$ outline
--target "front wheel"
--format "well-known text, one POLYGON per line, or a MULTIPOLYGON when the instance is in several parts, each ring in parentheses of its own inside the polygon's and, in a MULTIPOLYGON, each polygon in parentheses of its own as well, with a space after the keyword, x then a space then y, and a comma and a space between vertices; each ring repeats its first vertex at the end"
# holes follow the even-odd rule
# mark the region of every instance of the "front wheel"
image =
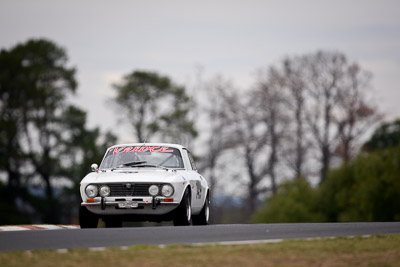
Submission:
POLYGON ((98 219, 99 219, 97 215, 89 211, 86 207, 82 206, 80 206, 79 215, 79 220, 80 228, 97 228, 98 223, 98 219))
POLYGON ((192 225, 192 219, 191 200, 189 190, 186 190, 183 197, 181 202, 177 208, 175 212, 175 216, 173 220, 174 226, 185 226, 192 225))
POLYGON ((196 225, 207 225, 209 224, 210 210, 210 201, 208 193, 204 204, 204 205, 199 215, 194 215, 193 218, 193 224, 196 225))

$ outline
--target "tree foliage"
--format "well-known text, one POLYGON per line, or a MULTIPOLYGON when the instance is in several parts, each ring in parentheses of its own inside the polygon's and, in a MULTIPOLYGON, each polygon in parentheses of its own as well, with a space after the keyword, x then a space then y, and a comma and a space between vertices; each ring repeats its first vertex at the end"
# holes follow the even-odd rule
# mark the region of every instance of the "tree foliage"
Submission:
POLYGON ((374 133, 370 139, 363 145, 363 150, 368 152, 369 151, 373 151, 397 146, 400 142, 400 121, 399 119, 392 122, 388 122, 382 123, 374 133))
MULTIPOLYGON (((0 152, 1 156, 0 171, 7 183, 3 189, 9 204, 2 203, 16 214, 48 223, 60 223, 63 219, 60 207, 65 204, 60 195, 64 187, 55 185, 69 181, 78 182, 72 178, 72 173, 88 156, 85 151, 98 144, 100 135, 98 129, 90 130, 86 129, 86 113, 68 102, 67 98, 76 91, 77 83, 75 77, 75 68, 67 66, 68 58, 65 50, 51 41, 43 39, 35 39, 17 45, 9 50, 1 50, 0 55, 0 152), (81 154, 80 158, 76 158, 77 154, 81 154)), ((8 218, 1 218, 3 223, 8 222, 8 218)))
MULTIPOLYGON (((326 179, 319 187, 313 188, 305 181, 296 181, 283 184, 279 190, 277 195, 267 198, 264 205, 252 219, 256 222, 295 222, 316 221, 325 222, 376 221, 400 221, 400 215, 400 181, 399 177, 400 169, 400 145, 367 153, 362 153, 353 160, 345 163, 339 168, 329 171, 326 179)), ((380 127, 376 132, 381 132, 380 127)))
POLYGON ((81 200, 80 191, 80 182, 87 174, 90 170, 91 164, 95 163, 99 164, 107 148, 115 144, 116 142, 116 138, 112 133, 108 132, 104 134, 101 133, 99 128, 89 129, 87 128, 86 123, 87 117, 86 112, 75 107, 69 107, 68 111, 64 113, 64 125, 66 129, 73 129, 66 143, 66 150, 60 155, 61 165, 61 176, 66 177, 72 182, 72 186, 64 189, 58 197, 62 205, 71 206, 75 208, 64 210, 61 215, 68 218, 76 218, 78 214, 78 208, 80 205, 81 200))
POLYGON ((318 197, 317 190, 311 187, 309 183, 303 179, 297 179, 295 180, 286 182, 280 185, 277 194, 266 200, 264 204, 254 215, 252 221, 256 223, 283 223, 306 222, 318 222, 323 221, 323 215, 318 211, 317 198, 318 197))
POLYGON ((320 192, 320 197, 321 209, 324 208, 328 221, 400 221, 400 201, 398 197, 400 194, 400 180, 398 175, 400 172, 400 146, 397 147, 366 154, 359 155, 353 162, 343 165, 340 169, 329 172, 329 177, 325 183, 321 185, 320 192))
POLYGON ((167 77, 154 72, 136 71, 126 75, 121 83, 113 84, 117 94, 114 101, 117 105, 118 112, 122 115, 122 119, 132 127, 134 135, 139 143, 150 139, 156 135, 164 142, 188 143, 188 138, 194 138, 197 134, 194 126, 194 122, 188 118, 191 105, 192 104, 183 87, 176 85, 167 77))

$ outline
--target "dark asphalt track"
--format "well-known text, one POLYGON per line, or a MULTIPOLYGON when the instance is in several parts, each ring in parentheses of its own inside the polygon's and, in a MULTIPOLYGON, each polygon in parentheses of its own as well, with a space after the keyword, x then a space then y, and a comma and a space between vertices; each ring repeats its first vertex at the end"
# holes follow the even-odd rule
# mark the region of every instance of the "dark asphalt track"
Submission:
POLYGON ((84 229, 72 230, 68 229, 56 230, 41 230, 0 232, 0 251, 23 250, 60 249, 98 247, 112 247, 127 246, 137 244, 149 244, 153 245, 172 244, 213 243, 229 241, 264 240, 309 238, 343 236, 354 236, 378 234, 400 233, 400 222, 395 222, 391 223, 320 223, 312 224, 308 223, 304 224, 262 224, 228 225, 195 226, 181 227, 166 226, 160 227, 126 228, 116 228, 84 229))

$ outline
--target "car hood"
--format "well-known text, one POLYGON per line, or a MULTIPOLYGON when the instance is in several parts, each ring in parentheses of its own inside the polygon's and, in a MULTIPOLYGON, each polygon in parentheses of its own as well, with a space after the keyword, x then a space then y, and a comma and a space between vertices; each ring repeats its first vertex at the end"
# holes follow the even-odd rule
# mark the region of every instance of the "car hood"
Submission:
POLYGON ((117 170, 113 171, 101 172, 95 174, 94 176, 90 177, 91 182, 102 183, 125 182, 165 182, 171 178, 176 177, 177 174, 175 172, 163 170, 142 170, 128 171, 117 170))

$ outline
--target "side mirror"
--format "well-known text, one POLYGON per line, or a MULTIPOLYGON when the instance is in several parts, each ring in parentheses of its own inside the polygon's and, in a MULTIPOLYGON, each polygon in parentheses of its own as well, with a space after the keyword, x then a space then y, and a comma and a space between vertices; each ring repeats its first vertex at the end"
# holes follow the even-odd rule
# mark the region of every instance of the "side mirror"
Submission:
POLYGON ((91 169, 93 172, 97 172, 98 170, 98 165, 95 163, 91 165, 91 169))

